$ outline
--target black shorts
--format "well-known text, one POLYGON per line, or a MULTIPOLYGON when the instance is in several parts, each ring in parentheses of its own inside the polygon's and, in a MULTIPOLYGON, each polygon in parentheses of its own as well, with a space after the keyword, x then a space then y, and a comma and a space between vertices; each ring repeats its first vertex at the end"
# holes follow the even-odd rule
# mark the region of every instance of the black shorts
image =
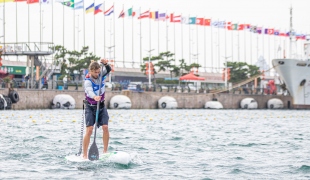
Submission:
MULTIPOLYGON (((94 106, 86 105, 85 114, 86 127, 90 126, 94 126, 96 119, 96 114, 97 106, 94 106)), ((104 125, 108 125, 109 117, 106 107, 100 107, 99 110, 98 120, 97 125, 98 127, 104 125)))

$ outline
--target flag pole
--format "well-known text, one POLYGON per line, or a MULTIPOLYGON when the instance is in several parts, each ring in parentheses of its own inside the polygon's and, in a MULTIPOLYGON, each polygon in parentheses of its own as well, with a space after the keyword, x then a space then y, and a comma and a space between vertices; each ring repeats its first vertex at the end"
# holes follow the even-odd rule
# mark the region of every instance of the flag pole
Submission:
POLYGON ((134 67, 134 28, 133 17, 133 13, 132 15, 133 11, 133 7, 132 5, 131 11, 132 25, 132 67, 134 67))
MULTIPOLYGON (((233 62, 234 58, 234 48, 233 43, 234 37, 233 39, 234 35, 234 32, 233 34, 234 30, 234 29, 231 28, 231 45, 232 55, 232 59, 231 59, 233 62)), ((236 26, 232 26, 230 27, 234 27, 236 26)))
MULTIPOLYGON (((252 53, 252 33, 254 32, 250 31, 250 56, 251 66, 252 64, 252 58, 253 60, 252 53)), ((252 30, 252 28, 249 29, 252 30)), ((251 27, 251 26, 250 25, 250 27, 251 27)))
POLYGON ((175 24, 176 24, 174 21, 174 65, 176 65, 176 43, 175 40, 176 42, 175 33, 175 24))
MULTIPOLYGON (((142 64, 142 35, 141 32, 142 34, 141 28, 142 24, 141 23, 142 22, 140 18, 140 64, 141 66, 142 64)), ((139 18, 141 15, 141 6, 139 9, 139 18)))
POLYGON ((125 53, 125 37, 124 33, 125 35, 124 30, 124 21, 126 14, 124 10, 124 3, 123 5, 123 14, 124 12, 123 17, 123 33, 122 31, 123 35, 123 59, 122 57, 123 61, 123 68, 125 65, 124 66, 125 53))
MULTIPOLYGON (((76 29, 75 24, 75 7, 73 7, 73 12, 74 10, 73 14, 74 18, 73 25, 73 46, 74 52, 76 50, 75 47, 75 33, 76 29)), ((75 6, 75 5, 74 4, 74 6, 75 6)))
MULTIPOLYGON (((198 26, 196 21, 196 39, 197 43, 196 41, 197 47, 197 56, 196 54, 197 58, 196 56, 197 60, 197 65, 198 63, 198 51, 199 53, 198 49, 199 45, 198 40, 198 26)), ((197 16, 196 14, 196 18, 197 20, 197 16)))
MULTIPOLYGON (((189 30, 189 64, 191 64, 191 33, 190 24, 188 24, 189 30)), ((190 19, 190 14, 189 17, 190 19)))
MULTIPOLYGON (((114 30, 113 35, 113 42, 114 50, 113 54, 114 52, 113 60, 113 64, 115 64, 115 51, 116 47, 115 40, 115 10, 114 12, 115 8, 115 4, 113 2, 113 32, 114 30)), ((112 77, 112 72, 111 75, 112 77)))
POLYGON ((213 72, 213 67, 214 69, 213 65, 214 67, 213 60, 213 34, 212 21, 212 17, 211 19, 210 22, 211 20, 210 24, 210 28, 211 42, 210 40, 211 44, 211 62, 212 74, 213 72))
MULTIPOLYGON (((151 50, 151 19, 149 16, 149 50, 151 50)), ((149 12, 152 12, 150 10, 149 8, 149 12)))
MULTIPOLYGON (((104 58, 106 58, 106 53, 105 55, 106 49, 106 31, 105 18, 106 17, 104 13, 104 17, 103 20, 104 18, 104 58)), ((105 8, 106 10, 105 5, 105 0, 104 3, 104 11, 105 13, 105 8)))
POLYGON ((184 25, 182 15, 181 13, 181 52, 182 60, 184 58, 183 53, 183 23, 184 25))
MULTIPOLYGON (((166 52, 168 52, 168 24, 166 20, 166 52)), ((167 11, 166 10, 166 12, 167 12, 167 11)))
POLYGON ((42 37, 42 27, 43 29, 42 24, 42 13, 41 4, 43 3, 39 2, 40 4, 39 3, 40 9, 40 27, 39 25, 40 29, 40 49, 41 51, 42 37))
POLYGON ((246 55, 246 37, 245 24, 243 24, 244 40, 244 62, 247 62, 246 55))
POLYGON ((220 27, 219 24, 220 26, 219 22, 220 22, 218 18, 218 28, 217 26, 218 30, 218 68, 220 68, 220 27))
POLYGON ((158 22, 158 54, 159 54, 160 40, 160 33, 159 28, 160 30, 159 17, 159 9, 158 11, 158 20, 157 18, 158 22))
MULTIPOLYGON (((84 11, 83 13, 83 43, 84 45, 83 45, 85 48, 85 13, 84 11)), ((85 7, 85 1, 83 1, 83 12, 85 7)), ((105 52, 105 51, 104 50, 104 52, 105 52)))
POLYGON ((204 32, 204 39, 203 37, 204 41, 204 70, 206 73, 206 25, 205 21, 206 21, 205 17, 203 18, 204 32))
MULTIPOLYGON (((63 8, 63 49, 64 47, 64 28, 65 22, 64 9, 64 5, 63 8)), ((64 0, 63 1, 64 3, 64 0)))
POLYGON ((94 55, 96 55, 96 43, 95 38, 96 34, 95 21, 95 14, 96 16, 95 12, 96 12, 95 6, 96 8, 95 4, 95 0, 93 1, 94 5, 94 11, 93 18, 94 26, 93 24, 94 32, 93 39, 94 37, 93 41, 94 39, 94 45, 93 43, 94 47, 94 55))

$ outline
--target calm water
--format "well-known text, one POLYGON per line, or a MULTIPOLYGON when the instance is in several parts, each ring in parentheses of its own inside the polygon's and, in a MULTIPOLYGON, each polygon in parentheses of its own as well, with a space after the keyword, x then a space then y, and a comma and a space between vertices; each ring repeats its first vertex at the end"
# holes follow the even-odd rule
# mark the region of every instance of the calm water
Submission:
MULTIPOLYGON (((65 156, 77 153, 79 148, 82 110, 38 110, 16 111, 0 111, 0 179, 84 179, 88 178, 95 179, 310 179, 310 111, 300 110, 202 110, 109 110, 110 116, 110 150, 119 150, 127 152, 132 156, 132 162, 127 166, 105 162, 92 162, 76 163, 64 161, 65 156)), ((97 143, 100 151, 102 151, 102 129, 99 129, 97 143)))

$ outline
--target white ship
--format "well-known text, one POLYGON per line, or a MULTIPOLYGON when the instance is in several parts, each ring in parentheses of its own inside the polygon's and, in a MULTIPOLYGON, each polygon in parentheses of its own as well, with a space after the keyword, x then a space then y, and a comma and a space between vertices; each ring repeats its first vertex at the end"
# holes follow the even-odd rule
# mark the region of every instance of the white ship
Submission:
MULTIPOLYGON (((310 43, 304 43, 304 58, 302 59, 287 58, 281 59, 276 59, 272 60, 272 64, 275 69, 284 83, 286 87, 293 99, 293 108, 310 108, 310 51, 310 43)), ((292 40, 293 36, 292 21, 292 7, 290 10, 291 17, 290 20, 291 21, 290 40, 290 54, 292 54, 292 40)))

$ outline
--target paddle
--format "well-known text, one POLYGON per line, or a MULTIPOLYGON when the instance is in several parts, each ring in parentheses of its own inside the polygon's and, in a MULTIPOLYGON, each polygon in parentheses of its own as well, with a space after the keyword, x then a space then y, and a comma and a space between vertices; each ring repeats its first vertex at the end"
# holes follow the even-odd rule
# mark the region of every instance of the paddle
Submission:
MULTIPOLYGON (((96 132, 98 120, 99 112, 99 107, 100 101, 98 101, 97 104, 96 116, 95 123, 95 127, 94 125, 95 130, 94 135, 94 139, 93 143, 90 148, 88 154, 88 159, 91 161, 98 160, 99 158, 99 153, 98 148, 96 144, 96 132)), ((101 88, 102 84, 102 82, 103 66, 102 66, 99 79, 100 79, 99 90, 98 89, 99 93, 98 94, 100 95, 101 88)))

